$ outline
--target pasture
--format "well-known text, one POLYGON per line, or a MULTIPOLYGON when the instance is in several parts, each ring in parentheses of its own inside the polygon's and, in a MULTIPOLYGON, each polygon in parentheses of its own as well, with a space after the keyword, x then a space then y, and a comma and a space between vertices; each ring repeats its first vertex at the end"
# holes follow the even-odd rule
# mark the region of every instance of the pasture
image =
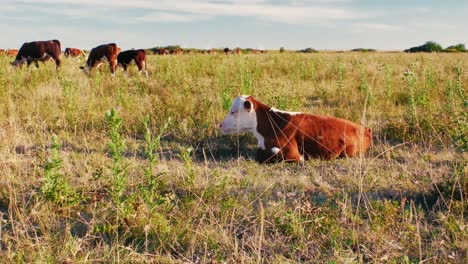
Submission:
POLYGON ((148 56, 149 78, 138 76, 135 65, 130 66, 130 78, 125 78, 121 67, 112 79, 107 68, 88 77, 78 67, 84 65, 84 59, 62 58, 62 66, 57 72, 53 63, 40 64, 40 69, 15 69, 10 66, 11 57, 0 56, 0 259, 4 262, 84 263, 88 262, 221 263, 380 263, 466 263, 468 243, 467 211, 468 187, 467 170, 468 54, 342 53, 272 53, 251 55, 212 55, 148 56), (263 102, 280 109, 341 117, 372 128, 373 144, 364 157, 328 161, 308 160, 302 163, 257 164, 254 160, 257 142, 252 135, 228 136, 220 133, 219 124, 227 113, 233 98, 240 94, 249 94, 263 102))

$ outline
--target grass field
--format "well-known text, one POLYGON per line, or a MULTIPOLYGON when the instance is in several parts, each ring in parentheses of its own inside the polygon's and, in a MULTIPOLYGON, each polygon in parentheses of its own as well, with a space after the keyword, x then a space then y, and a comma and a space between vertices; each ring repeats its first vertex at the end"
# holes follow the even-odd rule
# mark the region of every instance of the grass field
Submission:
POLYGON ((39 69, 13 69, 9 64, 12 58, 0 57, 0 262, 27 262, 76 263, 90 262, 219 263, 466 263, 468 243, 467 211, 468 187, 467 171, 468 54, 339 53, 297 54, 268 53, 255 55, 214 55, 148 56, 149 79, 138 75, 134 67, 126 80, 121 68, 113 79, 107 71, 97 71, 90 78, 77 68, 85 62, 63 57, 62 67, 57 73, 53 63, 41 64, 39 69), (251 94, 259 100, 279 109, 337 116, 371 127, 375 141, 365 157, 329 161, 309 160, 299 164, 282 163, 267 165, 255 163, 256 139, 251 135, 225 136, 218 128, 234 97, 240 94, 251 94))

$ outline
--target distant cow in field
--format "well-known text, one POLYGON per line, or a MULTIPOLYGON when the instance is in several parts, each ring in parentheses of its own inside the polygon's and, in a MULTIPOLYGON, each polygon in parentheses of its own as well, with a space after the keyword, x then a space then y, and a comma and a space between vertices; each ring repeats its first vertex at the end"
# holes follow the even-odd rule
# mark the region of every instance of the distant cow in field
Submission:
POLYGON ((207 53, 209 54, 213 54, 211 55, 217 54, 217 53, 216 49, 211 49, 210 51, 209 49, 207 53))
POLYGON ((241 54, 241 49, 240 48, 236 48, 231 52, 234 54, 241 54))
POLYGON ((226 55, 230 54, 233 52, 228 48, 226 48, 223 50, 226 55))
POLYGON ((173 49, 175 50, 171 50, 170 53, 172 55, 181 55, 185 52, 181 49, 173 49))
POLYGON ((2 54, 6 51, 4 49, 0 49, 0 54, 2 54))
POLYGON ((81 56, 86 57, 86 56, 82 50, 75 48, 66 48, 64 52, 64 55, 67 57, 71 56, 72 57, 76 57, 81 56))
POLYGON ((102 64, 108 62, 110 67, 111 74, 113 77, 117 66, 117 56, 120 50, 115 43, 111 43, 105 44, 93 48, 90 52, 85 66, 81 66, 80 69, 84 70, 88 75, 92 69, 98 67, 102 64))
POLYGON ((305 158, 314 158, 331 159, 339 157, 349 157, 361 155, 365 153, 372 141, 371 130, 347 120, 333 117, 307 114, 303 113, 282 111, 268 106, 256 100, 250 96, 240 96, 235 99, 228 115, 220 125, 222 132, 228 134, 234 134, 244 132, 252 132, 257 139, 260 147, 257 153, 257 162, 290 161, 301 161, 305 158))
POLYGON ((146 77, 148 77, 148 73, 146 65, 146 54, 145 50, 141 49, 137 49, 139 50, 129 50, 121 52, 118 54, 117 59, 118 65, 122 66, 124 69, 125 75, 128 76, 128 65, 133 61, 134 61, 138 68, 140 74, 144 67, 146 77))
POLYGON ((16 49, 8 49, 4 51, 6 55, 14 57, 16 57, 19 51, 16 49))
POLYGON ((38 61, 44 62, 52 58, 55 61, 57 70, 61 64, 60 58, 61 50, 61 43, 57 40, 50 40, 48 41, 39 41, 27 42, 22 45, 16 56, 16 60, 10 63, 14 66, 21 67, 26 61, 28 66, 32 63, 34 63, 36 67, 39 67, 38 61))
POLYGON ((169 53, 166 49, 162 48, 157 48, 156 50, 156 54, 161 55, 169 55, 169 53))

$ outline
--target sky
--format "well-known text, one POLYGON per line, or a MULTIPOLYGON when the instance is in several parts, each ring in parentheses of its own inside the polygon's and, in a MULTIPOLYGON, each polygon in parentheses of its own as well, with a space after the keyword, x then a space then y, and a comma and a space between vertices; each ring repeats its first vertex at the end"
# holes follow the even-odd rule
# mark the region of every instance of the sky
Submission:
POLYGON ((25 42, 40 40, 57 39, 61 41, 63 47, 75 47, 88 50, 100 44, 115 42, 123 49, 140 48, 149 48, 157 46, 178 45, 187 48, 235 48, 278 49, 282 47, 293 50, 311 47, 320 50, 347 50, 357 48, 373 48, 379 50, 401 50, 422 44, 428 41, 434 41, 445 47, 458 43, 468 44, 468 0, 274 0, 77 0, 0 0, 0 48, 18 48, 25 42))

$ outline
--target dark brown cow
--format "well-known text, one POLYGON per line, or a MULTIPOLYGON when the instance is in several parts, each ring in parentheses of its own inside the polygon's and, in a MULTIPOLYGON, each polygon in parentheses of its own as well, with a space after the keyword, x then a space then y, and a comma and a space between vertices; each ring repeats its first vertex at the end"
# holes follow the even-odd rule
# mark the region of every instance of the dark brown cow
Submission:
POLYGON ((260 147, 257 154, 257 161, 262 162, 283 161, 300 161, 306 158, 314 158, 331 159, 339 157, 349 157, 363 155, 367 150, 372 141, 371 130, 347 120, 333 117, 307 114, 303 113, 282 111, 268 106, 256 100, 250 96, 240 96, 235 99, 228 115, 221 124, 221 130, 227 134, 232 134, 244 132, 252 132, 257 139, 260 147))
POLYGON ((16 56, 15 61, 11 62, 11 65, 21 67, 26 61, 28 66, 32 63, 39 67, 38 61, 44 62, 52 58, 55 61, 57 70, 61 64, 60 58, 61 50, 61 46, 59 40, 50 40, 48 41, 39 41, 27 42, 22 45, 16 56))
POLYGON ((81 56, 86 57, 86 56, 82 50, 75 48, 66 48, 64 54, 67 57, 71 56, 72 57, 76 57, 81 56))
POLYGON ((223 50, 226 55, 230 54, 233 52, 228 48, 224 48, 224 50, 223 50))
POLYGON ((16 57, 19 51, 16 49, 9 49, 5 51, 5 54, 9 56, 16 57))
POLYGON ((146 77, 148 77, 148 73, 146 65, 146 54, 145 50, 141 49, 137 49, 139 50, 129 50, 121 52, 118 54, 117 59, 118 65, 122 66, 124 69, 125 75, 128 76, 128 66, 132 61, 133 60, 137 66, 140 74, 143 68, 145 69, 145 73, 146 77))
POLYGON ((111 74, 113 77, 117 66, 117 56, 120 50, 115 43, 110 43, 108 44, 104 44, 93 48, 90 52, 85 66, 79 67, 84 70, 88 74, 95 68, 106 62, 109 62, 111 74))

